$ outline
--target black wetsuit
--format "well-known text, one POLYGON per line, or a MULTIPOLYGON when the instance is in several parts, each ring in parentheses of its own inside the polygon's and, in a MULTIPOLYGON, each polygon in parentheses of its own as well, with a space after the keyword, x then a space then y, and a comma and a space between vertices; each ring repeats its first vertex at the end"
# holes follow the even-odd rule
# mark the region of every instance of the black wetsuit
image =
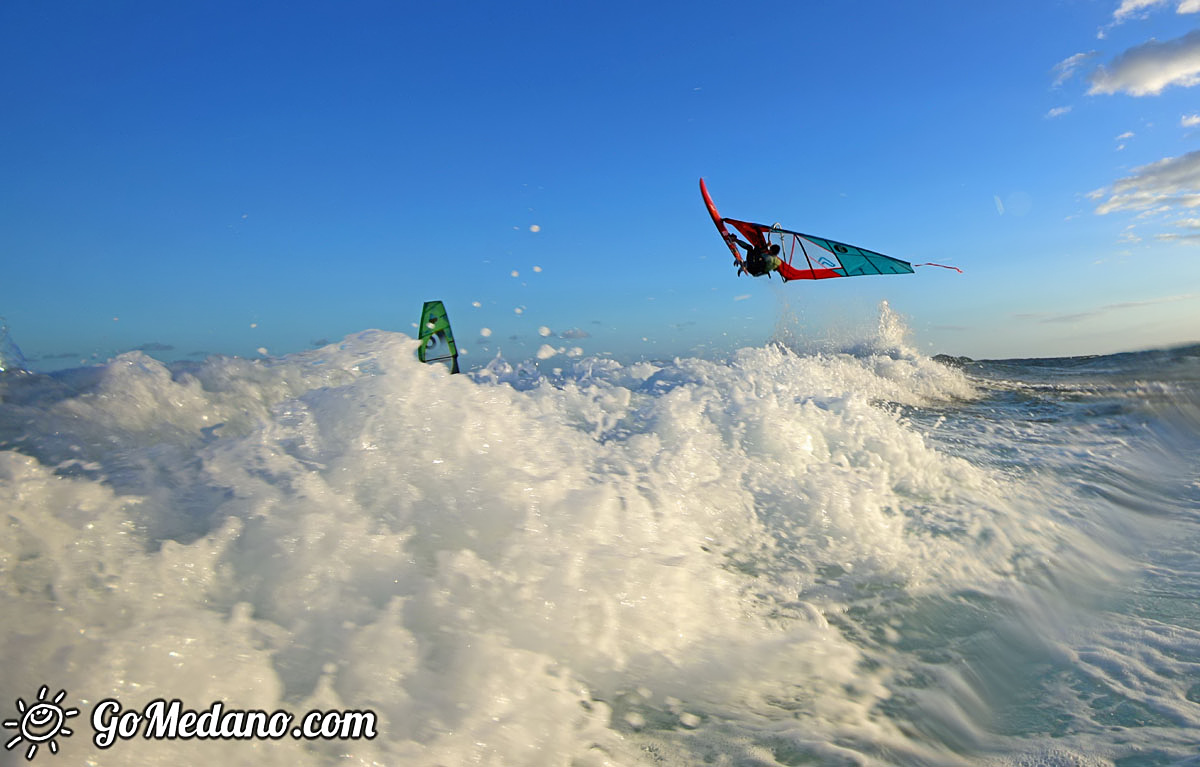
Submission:
POLYGON ((732 240, 748 251, 743 261, 738 267, 753 277, 758 277, 769 273, 779 265, 779 259, 769 252, 769 247, 755 247, 735 237, 732 240))
POLYGON ((764 248, 751 248, 745 258, 745 271, 753 277, 761 276, 770 272, 776 264, 774 260, 764 248))

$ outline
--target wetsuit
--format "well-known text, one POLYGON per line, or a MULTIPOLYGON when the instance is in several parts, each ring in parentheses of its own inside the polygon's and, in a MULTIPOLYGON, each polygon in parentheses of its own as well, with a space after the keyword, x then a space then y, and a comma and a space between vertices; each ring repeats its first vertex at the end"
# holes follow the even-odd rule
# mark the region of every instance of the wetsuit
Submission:
POLYGON ((769 247, 757 248, 735 237, 734 241, 748 251, 743 262, 740 266, 742 270, 754 277, 763 276, 778 268, 782 260, 769 252, 769 247))
POLYGON ((745 269, 748 274, 755 277, 761 276, 774 270, 780 265, 780 259, 777 257, 768 253, 767 249, 757 248, 752 248, 747 254, 745 260, 745 269))

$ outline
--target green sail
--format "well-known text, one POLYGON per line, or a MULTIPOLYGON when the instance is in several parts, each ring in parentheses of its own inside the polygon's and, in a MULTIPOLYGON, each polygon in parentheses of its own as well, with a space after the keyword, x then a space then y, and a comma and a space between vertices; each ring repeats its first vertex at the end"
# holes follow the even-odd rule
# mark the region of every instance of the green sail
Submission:
POLYGON ((419 342, 418 356, 421 362, 431 362, 445 360, 450 360, 451 373, 459 373, 457 358, 458 353, 446 311, 441 301, 426 301, 423 306, 419 329, 419 342))

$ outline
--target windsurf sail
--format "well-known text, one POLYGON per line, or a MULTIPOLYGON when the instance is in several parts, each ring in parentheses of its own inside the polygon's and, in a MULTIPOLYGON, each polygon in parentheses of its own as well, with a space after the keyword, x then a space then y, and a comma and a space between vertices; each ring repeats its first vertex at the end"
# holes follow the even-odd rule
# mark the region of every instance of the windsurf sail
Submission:
MULTIPOLYGON (((864 248, 816 236, 785 229, 778 224, 768 225, 720 217, 702 178, 700 187, 707 208, 719 232, 732 253, 741 273, 745 264, 745 258, 738 246, 739 237, 728 229, 732 228, 754 249, 767 250, 773 245, 779 245, 778 257, 782 261, 776 270, 786 280, 810 280, 871 275, 906 274, 915 272, 911 263, 864 248)), ((957 267, 929 263, 916 266, 941 266, 961 272, 957 267)))
POLYGON ((419 339, 418 358, 422 363, 449 360, 451 373, 458 373, 458 353, 446 311, 441 301, 426 301, 423 306, 419 328, 419 339))

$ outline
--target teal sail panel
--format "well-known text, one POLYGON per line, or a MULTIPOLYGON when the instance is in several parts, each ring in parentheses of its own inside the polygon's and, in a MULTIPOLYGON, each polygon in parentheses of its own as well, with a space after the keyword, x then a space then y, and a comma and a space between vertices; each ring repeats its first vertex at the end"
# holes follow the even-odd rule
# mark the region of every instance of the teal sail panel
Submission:
POLYGON ((807 255, 812 259, 829 268, 836 270, 843 276, 880 275, 914 273, 914 269, 910 263, 856 246, 809 235, 791 232, 781 231, 781 233, 797 239, 807 255), (815 253, 811 246, 816 246, 815 253))

